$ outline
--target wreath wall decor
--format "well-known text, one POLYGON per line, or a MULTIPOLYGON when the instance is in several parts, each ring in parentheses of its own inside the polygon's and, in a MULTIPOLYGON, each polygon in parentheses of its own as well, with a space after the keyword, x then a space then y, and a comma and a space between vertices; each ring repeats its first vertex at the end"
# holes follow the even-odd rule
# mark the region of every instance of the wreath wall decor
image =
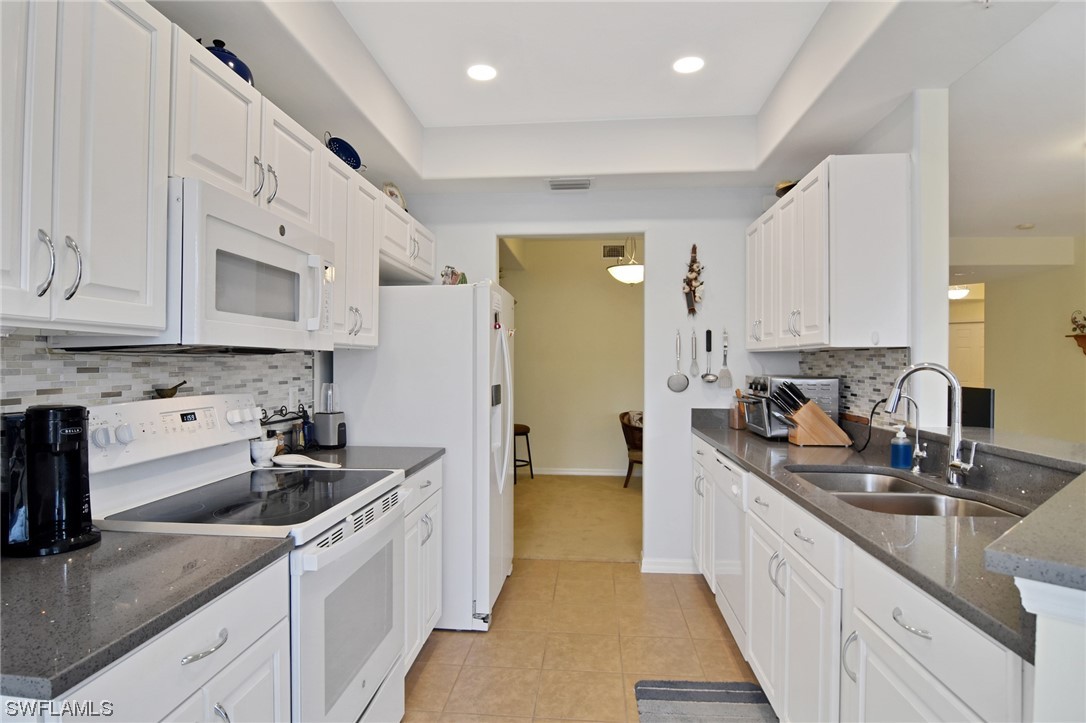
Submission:
POLYGON ((702 302, 702 287, 704 283, 700 278, 700 274, 704 268, 698 260, 697 255, 697 245, 692 245, 687 271, 683 278, 682 289, 687 305, 687 311, 690 316, 696 315, 697 311, 696 305, 702 302))

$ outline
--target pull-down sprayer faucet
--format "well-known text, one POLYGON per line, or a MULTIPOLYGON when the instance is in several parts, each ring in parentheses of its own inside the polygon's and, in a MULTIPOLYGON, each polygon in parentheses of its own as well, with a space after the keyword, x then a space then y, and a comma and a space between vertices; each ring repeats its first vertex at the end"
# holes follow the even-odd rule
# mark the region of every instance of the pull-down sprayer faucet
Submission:
POLYGON ((898 406, 902 397, 903 384, 909 377, 919 371, 928 370, 934 371, 946 378, 951 388, 949 407, 951 420, 950 427, 950 435, 946 476, 948 483, 953 486, 961 486, 964 476, 972 470, 977 443, 973 443, 969 463, 961 460, 960 449, 962 442, 961 413, 961 402, 962 390, 961 385, 955 374, 946 367, 936 363, 922 362, 906 368, 895 381, 885 407, 887 413, 893 414, 898 406))

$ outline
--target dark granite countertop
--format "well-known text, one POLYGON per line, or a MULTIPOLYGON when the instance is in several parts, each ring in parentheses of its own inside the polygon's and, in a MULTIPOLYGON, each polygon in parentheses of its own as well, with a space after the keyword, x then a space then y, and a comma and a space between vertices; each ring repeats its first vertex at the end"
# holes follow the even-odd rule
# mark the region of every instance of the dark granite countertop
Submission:
POLYGON ((112 532, 104 531, 100 543, 70 553, 38 558, 4 558, 0 564, 0 694, 44 700, 54 699, 289 552, 294 547, 291 539, 112 532))
POLYGON ((986 561, 990 571, 1086 591, 1086 483, 1085 473, 1062 489, 1020 523, 989 546, 986 552, 986 561))
MULTIPOLYGON (((874 455, 863 456, 848 448, 798 447, 783 441, 770 441, 752 433, 727 429, 726 417, 711 410, 693 410, 693 432, 852 541, 858 547, 885 564, 1000 643, 1032 663, 1034 650, 1035 618, 1023 610, 1018 591, 1011 577, 987 571, 984 562, 985 549, 1020 521, 1013 518, 900 516, 868 511, 849 505, 785 469, 793 465, 844 465, 888 467, 888 460, 874 455)), ((985 494, 963 489, 961 495, 985 501, 985 494)), ((986 498, 1002 508, 1015 509, 1007 500, 986 498)), ((932 476, 928 484, 937 490, 943 483, 932 476)), ((1031 508, 1019 508, 1020 514, 1029 514, 1031 508)))
POLYGON ((307 451, 306 455, 318 460, 338 463, 349 469, 403 469, 406 478, 446 454, 444 448, 373 446, 348 446, 341 449, 307 451))

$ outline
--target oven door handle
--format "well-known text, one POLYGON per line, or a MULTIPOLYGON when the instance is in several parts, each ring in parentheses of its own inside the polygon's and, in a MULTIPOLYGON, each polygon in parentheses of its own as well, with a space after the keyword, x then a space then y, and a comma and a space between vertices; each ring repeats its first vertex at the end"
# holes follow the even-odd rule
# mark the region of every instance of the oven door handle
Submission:
POLYGON ((402 499, 398 499, 394 509, 384 514, 377 520, 338 542, 326 547, 319 547, 319 541, 307 544, 291 553, 290 559, 291 575, 300 576, 310 572, 318 572, 346 557, 352 556, 360 548, 376 539, 387 537, 391 528, 395 536, 397 528, 402 535, 403 515, 402 499))

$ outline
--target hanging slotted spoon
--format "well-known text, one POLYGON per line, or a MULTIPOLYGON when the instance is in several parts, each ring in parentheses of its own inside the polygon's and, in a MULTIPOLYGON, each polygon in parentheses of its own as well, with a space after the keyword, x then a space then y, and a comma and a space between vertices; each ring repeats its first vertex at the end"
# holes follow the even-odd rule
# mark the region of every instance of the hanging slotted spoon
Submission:
POLYGON ((689 372, 691 378, 697 378, 700 374, 700 370, 697 361, 697 356, 696 352, 697 348, 697 341, 696 332, 692 330, 691 342, 692 352, 692 359, 689 372))

